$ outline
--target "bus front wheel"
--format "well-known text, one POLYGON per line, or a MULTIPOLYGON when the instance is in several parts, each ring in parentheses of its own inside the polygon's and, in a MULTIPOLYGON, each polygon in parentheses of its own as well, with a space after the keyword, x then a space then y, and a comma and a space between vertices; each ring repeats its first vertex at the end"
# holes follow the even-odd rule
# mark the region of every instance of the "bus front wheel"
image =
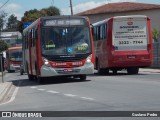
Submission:
POLYGON ((80 78, 80 80, 86 80, 86 75, 81 75, 80 78))
POLYGON ((131 68, 127 68, 128 75, 129 74, 138 74, 139 70, 139 68, 135 67, 131 68))
POLYGON ((29 74, 28 73, 28 78, 31 82, 32 81, 34 80, 34 76, 29 74))
POLYGON ((43 84, 44 82, 44 78, 40 77, 37 77, 37 81, 39 84, 43 84))
POLYGON ((113 70, 113 74, 116 75, 117 74, 117 70, 115 70, 117 69, 113 70))

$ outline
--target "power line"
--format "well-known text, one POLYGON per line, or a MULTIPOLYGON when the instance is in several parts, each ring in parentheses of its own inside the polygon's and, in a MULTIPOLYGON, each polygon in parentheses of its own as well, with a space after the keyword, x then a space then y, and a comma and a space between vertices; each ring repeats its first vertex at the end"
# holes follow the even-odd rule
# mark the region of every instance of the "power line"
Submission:
POLYGON ((0 9, 1 9, 11 0, 7 0, 1 7, 0 5, 0 9))

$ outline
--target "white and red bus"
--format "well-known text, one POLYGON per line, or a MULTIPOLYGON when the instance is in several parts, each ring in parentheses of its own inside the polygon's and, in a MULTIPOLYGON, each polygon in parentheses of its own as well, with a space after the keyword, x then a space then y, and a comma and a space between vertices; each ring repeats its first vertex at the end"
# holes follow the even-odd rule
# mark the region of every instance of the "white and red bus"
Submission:
POLYGON ((119 16, 110 18, 93 24, 93 30, 92 28, 94 38, 95 56, 95 68, 97 69, 99 74, 108 74, 110 69, 115 74, 116 74, 118 70, 126 69, 129 75, 130 74, 138 74, 139 70, 139 68, 143 67, 147 67, 151 65, 152 61, 152 38, 150 20, 147 16, 138 15, 135 15, 131 16, 119 16))
POLYGON ((18 47, 12 47, 8 48, 8 50, 6 52, 6 58, 7 66, 6 67, 8 72, 15 72, 16 70, 20 70, 20 65, 22 61, 22 47, 20 46, 16 46, 18 47))
POLYGON ((26 64, 24 66, 25 70, 28 74, 29 79, 31 80, 35 78, 40 82, 44 80, 43 78, 55 76, 69 76, 78 77, 83 80, 85 80, 87 74, 93 74, 94 72, 94 53, 93 46, 94 48, 93 42, 89 19, 87 17, 73 16, 54 16, 50 17, 42 17, 37 20, 34 22, 23 31, 23 38, 24 54, 24 58, 23 62, 26 64))

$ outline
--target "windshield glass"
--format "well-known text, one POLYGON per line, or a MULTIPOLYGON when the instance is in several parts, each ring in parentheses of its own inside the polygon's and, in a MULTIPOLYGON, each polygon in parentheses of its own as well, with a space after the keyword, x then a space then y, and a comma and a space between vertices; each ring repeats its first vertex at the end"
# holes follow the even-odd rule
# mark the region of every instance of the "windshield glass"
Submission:
POLYGON ((10 53, 10 60, 13 61, 22 61, 22 49, 18 49, 20 50, 11 50, 10 53))
POLYGON ((83 54, 90 53, 91 51, 90 37, 89 32, 89 28, 87 27, 78 27, 74 26, 76 27, 56 27, 44 28, 42 31, 42 54, 45 55, 68 55, 83 54))

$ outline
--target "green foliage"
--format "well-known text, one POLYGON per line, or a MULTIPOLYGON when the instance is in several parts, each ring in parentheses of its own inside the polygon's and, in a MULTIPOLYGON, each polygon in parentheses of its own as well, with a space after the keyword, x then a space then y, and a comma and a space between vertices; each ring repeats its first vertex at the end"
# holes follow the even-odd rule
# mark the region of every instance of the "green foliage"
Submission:
POLYGON ((17 27, 19 26, 17 26, 18 22, 17 17, 13 14, 9 16, 6 28, 6 31, 17 31, 17 27))
POLYGON ((152 35, 153 39, 157 42, 160 37, 160 31, 159 31, 155 28, 153 28, 152 35))
POLYGON ((42 16, 47 16, 60 15, 60 10, 57 8, 52 6, 47 8, 41 9, 40 13, 41 15, 42 16))
POLYGON ((42 10, 33 9, 35 10, 26 11, 24 14, 24 15, 21 20, 18 24, 18 30, 22 33, 24 28, 23 27, 24 22, 32 22, 41 17, 47 16, 51 16, 60 15, 60 10, 56 7, 51 6, 51 7, 40 9, 42 10))
POLYGON ((0 40, 0 53, 8 49, 8 47, 7 43, 2 40, 0 40))

